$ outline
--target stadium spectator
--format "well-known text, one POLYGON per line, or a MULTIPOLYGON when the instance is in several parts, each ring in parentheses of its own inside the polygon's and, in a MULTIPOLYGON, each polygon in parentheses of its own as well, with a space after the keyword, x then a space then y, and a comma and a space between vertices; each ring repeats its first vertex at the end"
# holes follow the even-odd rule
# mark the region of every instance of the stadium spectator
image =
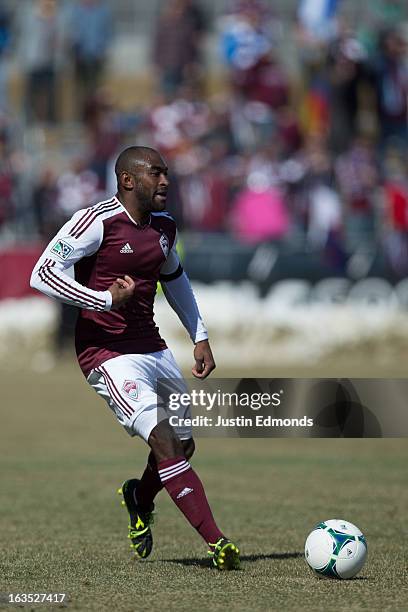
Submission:
POLYGON ((10 220, 14 212, 13 199, 14 201, 14 178, 14 171, 9 152, 7 133, 5 127, 0 127, 0 231, 5 223, 10 220))
POLYGON ((256 244, 273 241, 277 243, 283 240, 290 230, 290 219, 280 174, 280 164, 277 156, 278 150, 272 148, 254 156, 248 160, 246 182, 241 191, 238 192, 232 205, 231 216, 231 227, 237 238, 245 243, 256 244))
POLYGON ((40 173, 39 177, 33 188, 32 206, 39 236, 44 242, 48 242, 59 226, 65 219, 58 208, 58 191, 56 182, 57 180, 55 173, 51 167, 45 167, 40 173))
POLYGON ((300 128, 300 124, 297 116, 293 109, 289 106, 284 106, 278 110, 275 116, 275 121, 277 133, 277 136, 281 145, 282 155, 284 158, 288 159, 300 149, 303 141, 303 136, 300 128))
POLYGON ((153 61, 158 73, 161 91, 167 96, 174 95, 181 85, 186 82, 198 83, 201 79, 202 67, 202 38, 206 28, 206 20, 201 7, 193 0, 168 0, 165 4, 157 22, 153 46, 153 61))
POLYGON ((255 101, 263 103, 268 107, 275 110, 288 104, 289 88, 288 77, 282 63, 272 53, 274 41, 273 20, 265 5, 257 0, 238 2, 234 11, 220 19, 219 24, 221 32, 221 46, 224 58, 230 70, 230 80, 236 96, 243 101, 255 101))
POLYGON ((101 88, 86 100, 84 110, 84 123, 87 135, 87 164, 90 170, 94 172, 98 178, 98 188, 103 192, 107 185, 107 174, 109 161, 116 153, 120 146, 121 136, 121 129, 118 114, 115 110, 113 102, 110 97, 104 89, 101 88))
POLYGON ((20 27, 20 53, 22 65, 25 75, 25 109, 26 117, 29 122, 36 121, 54 123, 57 117, 57 98, 56 83, 58 66, 62 59, 63 47, 63 16, 56 0, 37 0, 25 6, 25 10, 20 13, 21 18, 20 27))
POLYGON ((307 229, 306 227, 307 248, 321 252, 325 261, 340 272, 344 272, 347 257, 344 241, 344 204, 336 189, 332 156, 327 146, 326 139, 319 137, 309 139, 305 149, 305 174, 303 180, 305 193, 307 229))
POLYGON ((75 94, 79 116, 83 116, 87 99, 93 96, 101 81, 113 35, 112 26, 112 16, 110 5, 104 0, 76 0, 72 6, 69 24, 69 38, 72 50, 75 70, 75 94))
POLYGON ((281 63, 271 55, 265 55, 260 58, 254 66, 246 70, 241 70, 235 73, 234 84, 238 92, 245 100, 261 102, 274 110, 287 106, 289 101, 289 85, 288 78, 281 63))
POLYGON ((337 14, 340 2, 337 0, 324 0, 320 2, 313 0, 299 0, 297 15, 301 34, 305 43, 316 48, 326 42, 331 40, 336 36, 338 29, 338 16, 337 14))
POLYGON ((187 84, 178 89, 177 94, 170 100, 164 96, 158 96, 156 102, 148 113, 149 119, 149 126, 152 132, 153 142, 167 153, 183 148, 184 143, 203 137, 209 129, 210 111, 208 104, 198 93, 197 87, 187 84))
POLYGON ((11 16, 5 8, 0 7, 0 113, 8 110, 9 103, 8 98, 8 75, 9 69, 8 65, 9 61, 9 54, 12 36, 11 31, 12 24, 11 23, 11 16))
MULTIPOLYGON (((46 244, 57 231, 75 212, 91 203, 95 203, 102 194, 98 187, 98 177, 86 164, 83 159, 77 158, 72 160, 70 167, 66 172, 62 172, 58 178, 52 167, 45 167, 41 173, 33 193, 33 210, 39 234, 46 244)), ((72 350, 74 330, 77 317, 77 310, 71 306, 64 303, 58 303, 58 316, 54 341, 56 356, 60 357, 63 353, 72 350)))
POLYGON ((348 149, 356 136, 359 125, 360 111, 359 98, 363 84, 367 79, 365 64, 367 58, 364 50, 357 40, 349 33, 334 42, 329 49, 327 64, 329 107, 329 146, 334 153, 341 153, 348 149))
POLYGON ((385 197, 384 220, 384 247, 388 265, 394 280, 399 280, 404 277, 408 276, 408 178, 406 170, 406 161, 397 149, 388 151, 384 166, 385 170, 384 193, 385 197))
POLYGON ((361 137, 356 139, 350 149, 338 157, 335 163, 335 174, 340 195, 344 201, 345 209, 344 221, 348 237, 348 243, 351 248, 364 244, 374 244, 376 237, 376 200, 378 196, 379 180, 379 173, 378 164, 373 143, 361 137))
POLYGON ((183 220, 186 227, 192 230, 206 232, 215 232, 226 231, 227 223, 229 192, 228 178, 225 171, 224 150, 223 142, 219 142, 206 147, 195 145, 186 150, 183 155, 177 157, 178 170, 180 182, 180 191, 183 209, 183 220))
POLYGON ((256 0, 236 1, 227 13, 219 18, 218 27, 220 34, 220 42, 222 55, 224 60, 231 70, 233 76, 234 72, 251 70, 258 63, 261 58, 266 56, 271 49, 272 44, 269 15, 265 5, 256 0))
POLYGON ((379 124, 381 133, 381 144, 384 148, 388 144, 393 144, 401 147, 406 153, 408 149, 408 123, 407 118, 408 108, 407 104, 408 94, 408 67, 406 61, 406 55, 407 47, 405 39, 400 29, 392 29, 381 33, 379 53, 374 69, 374 77, 377 100, 379 124))
POLYGON ((104 193, 100 191, 98 177, 87 164, 85 160, 78 157, 71 160, 68 167, 58 174, 51 163, 45 164, 39 173, 38 178, 34 182, 33 187, 32 206, 38 232, 44 242, 48 242, 58 227, 64 224, 69 217, 88 203, 96 202, 104 193))
POLYGON ((78 210, 86 206, 87 203, 93 204, 99 199, 102 194, 99 188, 98 176, 88 166, 85 160, 81 158, 74 158, 71 162, 70 168, 59 176, 57 180, 57 204, 59 215, 63 218, 67 219, 78 210))

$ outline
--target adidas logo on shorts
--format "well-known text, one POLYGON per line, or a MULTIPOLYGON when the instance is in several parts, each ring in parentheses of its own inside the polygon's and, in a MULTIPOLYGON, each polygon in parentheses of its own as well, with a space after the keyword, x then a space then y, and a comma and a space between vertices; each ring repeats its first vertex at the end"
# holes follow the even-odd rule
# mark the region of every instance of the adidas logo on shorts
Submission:
POLYGON ((129 243, 127 243, 120 249, 120 253, 133 253, 133 250, 129 243))

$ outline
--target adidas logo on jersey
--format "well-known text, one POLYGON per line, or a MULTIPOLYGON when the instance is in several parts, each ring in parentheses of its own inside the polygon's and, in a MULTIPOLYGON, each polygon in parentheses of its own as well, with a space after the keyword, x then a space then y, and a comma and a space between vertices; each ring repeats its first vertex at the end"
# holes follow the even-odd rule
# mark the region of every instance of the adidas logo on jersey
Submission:
POLYGON ((183 497, 187 495, 192 492, 193 492, 193 489, 188 487, 186 487, 175 497, 178 499, 183 497))
POLYGON ((133 253, 133 250, 130 244, 128 243, 127 243, 120 249, 120 253, 133 253))

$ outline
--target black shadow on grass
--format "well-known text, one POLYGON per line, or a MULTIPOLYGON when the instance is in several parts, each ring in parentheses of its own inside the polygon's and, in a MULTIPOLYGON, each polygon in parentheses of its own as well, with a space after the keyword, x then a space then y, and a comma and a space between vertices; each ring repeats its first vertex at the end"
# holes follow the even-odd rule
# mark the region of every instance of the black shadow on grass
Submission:
MULTIPOLYGON (((300 552, 289 552, 285 553, 275 553, 263 554, 243 555, 239 558, 244 562, 255 562, 261 560, 280 560, 301 558, 305 555, 300 552)), ((172 563, 188 566, 196 566, 208 568, 212 560, 203 558, 198 559, 192 558, 179 558, 177 559, 163 559, 163 562, 172 563)))

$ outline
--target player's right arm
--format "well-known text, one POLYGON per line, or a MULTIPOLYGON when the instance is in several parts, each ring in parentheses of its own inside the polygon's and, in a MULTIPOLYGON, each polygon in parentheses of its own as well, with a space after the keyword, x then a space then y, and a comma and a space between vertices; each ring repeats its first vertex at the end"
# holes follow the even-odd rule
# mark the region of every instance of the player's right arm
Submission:
POLYGON ((134 281, 129 277, 118 279, 105 291, 97 291, 89 288, 77 282, 74 277, 74 266, 81 258, 93 255, 99 248, 103 238, 103 222, 97 218, 82 232, 81 227, 82 220, 87 213, 81 210, 74 214, 72 218, 65 224, 50 242, 39 259, 33 270, 30 281, 31 286, 48 296, 71 305, 84 309, 99 311, 106 311, 119 307, 130 298, 134 290, 134 281))

